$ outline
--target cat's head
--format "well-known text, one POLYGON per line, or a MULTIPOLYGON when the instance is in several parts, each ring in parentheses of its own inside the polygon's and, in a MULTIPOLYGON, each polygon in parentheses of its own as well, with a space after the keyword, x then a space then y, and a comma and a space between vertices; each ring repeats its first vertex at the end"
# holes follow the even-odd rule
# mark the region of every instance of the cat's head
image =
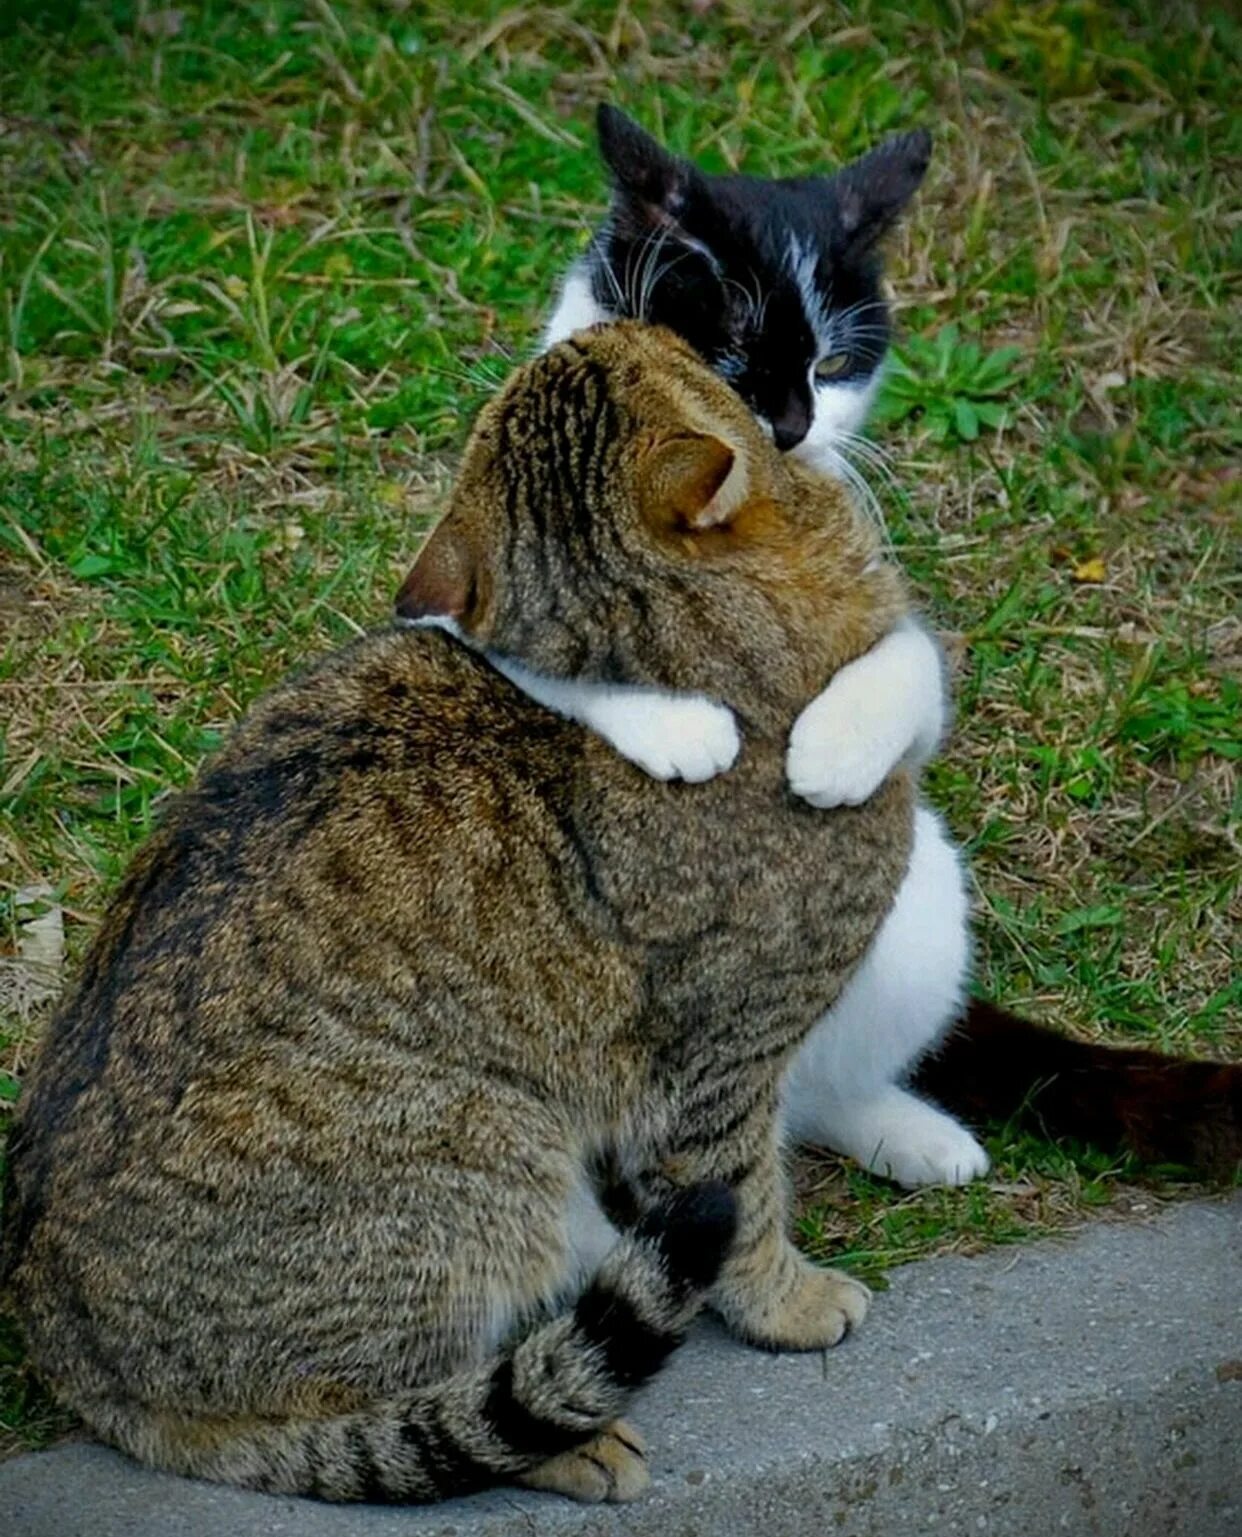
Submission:
POLYGON ((781 456, 742 400, 669 331, 625 321, 581 333, 523 365, 482 412, 471 437, 449 507, 398 596, 398 614, 411 621, 448 623, 476 646, 498 652, 549 675, 703 690, 739 707, 791 688, 804 703, 836 665, 868 648, 900 611, 900 584, 878 558, 875 534, 839 487, 781 456))
POLYGON ((930 155, 930 135, 921 130, 892 137, 834 174, 781 179, 709 174, 669 152, 620 110, 604 104, 598 114, 600 148, 613 183, 613 208, 586 261, 593 297, 602 310, 669 325, 738 390, 783 450, 794 449, 821 466, 861 427, 874 394, 889 335, 888 313, 881 289, 880 243, 924 178, 930 155))

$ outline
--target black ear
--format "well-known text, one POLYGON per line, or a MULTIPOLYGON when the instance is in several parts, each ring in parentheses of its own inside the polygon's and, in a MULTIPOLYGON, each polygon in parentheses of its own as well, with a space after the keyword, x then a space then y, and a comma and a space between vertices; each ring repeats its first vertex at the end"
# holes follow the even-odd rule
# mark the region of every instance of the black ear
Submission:
POLYGON ((609 104, 601 103, 597 111, 597 130, 601 155, 610 172, 618 199, 630 204, 652 222, 664 222, 670 217, 675 218, 681 206, 693 169, 667 151, 627 115, 609 104))
POLYGON ((923 180, 930 160, 932 137, 925 128, 892 137, 844 168, 832 180, 838 228, 850 251, 859 251, 873 244, 893 225, 923 180))

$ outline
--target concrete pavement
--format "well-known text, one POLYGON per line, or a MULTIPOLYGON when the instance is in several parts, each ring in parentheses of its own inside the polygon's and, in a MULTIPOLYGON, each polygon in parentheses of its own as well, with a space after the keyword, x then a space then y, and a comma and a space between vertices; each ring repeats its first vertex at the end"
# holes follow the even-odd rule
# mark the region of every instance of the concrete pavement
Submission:
POLYGON ((336 1507, 235 1491, 153 1474, 100 1447, 74 1445, 0 1464, 0 1526, 9 1537, 521 1537, 749 1537, 909 1537, 922 1532, 958 1537, 1237 1537, 1242 1531, 1242 1198, 1162 1209, 1149 1223, 1098 1223, 1072 1238, 999 1250, 974 1259, 947 1258, 899 1269, 859 1334, 828 1356, 768 1356, 744 1349, 705 1324, 632 1415, 650 1442, 654 1488, 628 1507, 583 1507, 549 1496, 511 1490, 425 1509, 336 1507))

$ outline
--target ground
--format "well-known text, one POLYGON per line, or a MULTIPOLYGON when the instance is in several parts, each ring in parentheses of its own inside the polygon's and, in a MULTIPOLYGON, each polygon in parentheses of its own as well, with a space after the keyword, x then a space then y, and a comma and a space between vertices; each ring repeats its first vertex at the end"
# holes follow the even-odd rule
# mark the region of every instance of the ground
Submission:
MULTIPOLYGON (((1036 1017, 1098 1039, 1136 1039, 1185 1053, 1242 1056, 1236 963, 1242 625, 1237 616, 1240 513, 1233 365, 1242 342, 1237 309, 1241 30, 1225 6, 1005 0, 989 4, 568 3, 542 7, 333 0, 226 0, 178 6, 60 1, 32 22, 15 6, 0 16, 0 1019, 0 1102, 14 1102, 59 973, 61 923, 71 965, 167 787, 180 784, 256 692, 290 665, 381 617, 430 522, 472 411, 533 340, 553 283, 604 204, 590 113, 610 97, 704 165, 772 175, 829 168, 903 126, 930 125, 937 144, 928 184, 890 251, 905 366, 894 371, 870 469, 900 558, 957 660, 958 725, 928 787, 969 853, 976 884, 980 989, 1036 1017)), ((994 1130, 995 1177, 964 1190, 904 1196, 829 1159, 802 1166, 803 1239, 873 1278, 895 1262, 1071 1223, 1087 1208, 1164 1200, 1173 1176, 994 1130)), ((34 1443, 56 1424, 20 1369, 17 1340, 0 1333, 0 1437, 34 1443)))

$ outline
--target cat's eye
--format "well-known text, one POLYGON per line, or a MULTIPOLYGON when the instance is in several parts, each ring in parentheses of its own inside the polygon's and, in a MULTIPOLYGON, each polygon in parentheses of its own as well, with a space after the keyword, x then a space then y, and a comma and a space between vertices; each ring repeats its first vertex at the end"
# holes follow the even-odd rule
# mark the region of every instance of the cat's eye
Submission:
POLYGON ((847 352, 841 351, 824 356, 817 361, 814 368, 814 376, 817 382, 826 382, 840 377, 848 371, 851 363, 851 355, 847 352))

